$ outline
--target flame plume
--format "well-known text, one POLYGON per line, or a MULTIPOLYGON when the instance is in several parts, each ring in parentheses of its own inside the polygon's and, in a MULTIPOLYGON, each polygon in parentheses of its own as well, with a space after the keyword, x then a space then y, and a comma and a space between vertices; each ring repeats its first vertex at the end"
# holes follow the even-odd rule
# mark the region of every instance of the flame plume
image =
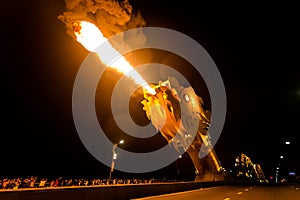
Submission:
POLYGON ((134 68, 129 63, 113 46, 107 42, 108 40, 96 26, 92 23, 85 21, 78 21, 73 24, 73 29, 76 36, 76 40, 85 47, 88 51, 96 53, 102 62, 106 65, 117 70, 118 71, 133 79, 137 84, 142 86, 147 93, 154 94, 156 93, 154 89, 149 86, 148 84, 134 68), (106 48, 105 51, 101 50, 101 52, 96 48, 105 42, 110 45, 105 45, 104 48, 106 48), (111 57, 117 58, 118 59, 112 63, 111 57))

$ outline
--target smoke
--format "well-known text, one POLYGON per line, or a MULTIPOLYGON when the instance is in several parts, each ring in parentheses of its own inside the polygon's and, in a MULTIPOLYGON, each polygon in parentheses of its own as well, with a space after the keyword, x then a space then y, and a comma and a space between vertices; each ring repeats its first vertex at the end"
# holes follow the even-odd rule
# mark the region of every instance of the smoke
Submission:
MULTIPOLYGON (((66 26, 68 36, 69 35, 75 39, 73 28, 74 22, 81 20, 88 21, 95 24, 101 31, 105 37, 109 38, 114 35, 124 31, 145 26, 145 21, 141 16, 140 12, 134 12, 133 7, 129 4, 129 0, 118 0, 120 1, 112 0, 65 0, 66 6, 66 11, 62 14, 58 16, 58 19, 63 22, 66 26)), ((145 37, 139 32, 136 39, 140 42, 145 42, 145 37)))

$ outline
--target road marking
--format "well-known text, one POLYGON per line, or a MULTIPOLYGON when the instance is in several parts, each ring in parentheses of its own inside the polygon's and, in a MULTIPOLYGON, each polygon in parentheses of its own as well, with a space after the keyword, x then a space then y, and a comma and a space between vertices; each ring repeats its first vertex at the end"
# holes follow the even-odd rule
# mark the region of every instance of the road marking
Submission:
POLYGON ((146 197, 139 198, 133 199, 131 200, 142 200, 153 199, 157 197, 163 197, 176 195, 181 194, 191 193, 193 192, 206 190, 213 189, 211 188, 201 188, 199 189, 186 191, 173 193, 167 194, 157 195, 146 197))
POLYGON ((242 193, 243 192, 238 192, 237 195, 241 195, 242 193))
POLYGON ((230 200, 232 198, 226 198, 223 200, 230 200))
POLYGON ((245 191, 246 191, 250 190, 246 188, 245 191))

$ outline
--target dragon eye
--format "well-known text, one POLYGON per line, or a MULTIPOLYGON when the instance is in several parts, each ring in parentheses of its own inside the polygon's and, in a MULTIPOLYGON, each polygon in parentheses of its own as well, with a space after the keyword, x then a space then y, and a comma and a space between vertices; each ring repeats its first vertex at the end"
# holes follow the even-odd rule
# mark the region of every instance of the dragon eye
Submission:
POLYGON ((186 94, 184 96, 185 101, 188 102, 190 101, 190 97, 186 94))

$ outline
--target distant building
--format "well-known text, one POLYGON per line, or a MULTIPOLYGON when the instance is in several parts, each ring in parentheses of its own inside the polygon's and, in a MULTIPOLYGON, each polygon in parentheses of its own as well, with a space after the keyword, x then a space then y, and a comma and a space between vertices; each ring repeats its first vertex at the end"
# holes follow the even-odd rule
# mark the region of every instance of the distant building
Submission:
POLYGON ((240 153, 236 158, 235 160, 236 176, 239 179, 248 181, 261 182, 267 182, 267 180, 261 167, 259 164, 253 164, 253 163, 249 157, 243 153, 240 153))

